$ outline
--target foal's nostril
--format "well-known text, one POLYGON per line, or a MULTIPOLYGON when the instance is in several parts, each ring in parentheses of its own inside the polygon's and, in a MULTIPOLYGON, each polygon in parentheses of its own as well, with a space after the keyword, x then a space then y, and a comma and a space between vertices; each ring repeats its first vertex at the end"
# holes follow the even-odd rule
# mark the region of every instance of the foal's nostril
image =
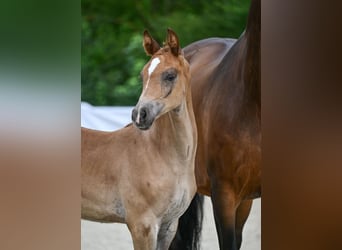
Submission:
POLYGON ((136 120, 137 114, 138 113, 136 109, 135 108, 132 110, 132 114, 131 117, 133 122, 136 120))
POLYGON ((146 108, 142 108, 140 111, 140 115, 141 119, 145 120, 145 119, 147 115, 147 113, 146 108))
POLYGON ((146 122, 146 121, 148 114, 148 109, 145 107, 141 107, 143 108, 138 109, 140 108, 134 108, 132 111, 132 116, 131 114, 132 121, 138 124, 140 124, 146 122))

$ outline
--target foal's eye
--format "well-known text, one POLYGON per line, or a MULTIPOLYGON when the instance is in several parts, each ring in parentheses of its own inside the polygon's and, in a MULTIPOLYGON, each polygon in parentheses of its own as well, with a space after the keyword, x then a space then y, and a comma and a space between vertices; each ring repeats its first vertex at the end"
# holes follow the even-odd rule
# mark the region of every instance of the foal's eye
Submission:
POLYGON ((167 81, 171 82, 175 80, 177 75, 174 73, 169 73, 165 75, 164 80, 167 81))
POLYGON ((177 77, 177 70, 173 68, 171 68, 167 70, 162 73, 162 75, 161 80, 166 83, 173 83, 177 77))
POLYGON ((173 81, 174 80, 176 76, 173 74, 169 74, 166 76, 166 80, 169 81, 173 81))

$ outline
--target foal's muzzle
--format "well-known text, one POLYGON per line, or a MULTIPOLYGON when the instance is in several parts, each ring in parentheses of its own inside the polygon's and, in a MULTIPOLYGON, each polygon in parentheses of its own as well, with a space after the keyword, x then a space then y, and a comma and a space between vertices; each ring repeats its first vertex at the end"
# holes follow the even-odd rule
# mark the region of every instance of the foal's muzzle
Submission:
POLYGON ((136 127, 137 127, 142 130, 146 130, 150 128, 152 125, 154 121, 161 111, 163 107, 163 105, 157 102, 149 102, 147 103, 141 103, 143 104, 138 103, 132 112, 132 120, 136 127))

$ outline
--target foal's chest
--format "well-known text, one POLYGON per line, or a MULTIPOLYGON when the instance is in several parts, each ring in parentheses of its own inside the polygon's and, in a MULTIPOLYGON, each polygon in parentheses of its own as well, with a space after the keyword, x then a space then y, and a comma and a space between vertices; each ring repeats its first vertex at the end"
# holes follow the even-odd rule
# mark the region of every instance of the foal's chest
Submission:
POLYGON ((164 201, 169 204, 163 216, 163 220, 167 221, 181 216, 185 211, 191 202, 193 190, 189 184, 189 182, 181 182, 177 185, 175 185, 173 192, 170 193, 169 200, 164 201))

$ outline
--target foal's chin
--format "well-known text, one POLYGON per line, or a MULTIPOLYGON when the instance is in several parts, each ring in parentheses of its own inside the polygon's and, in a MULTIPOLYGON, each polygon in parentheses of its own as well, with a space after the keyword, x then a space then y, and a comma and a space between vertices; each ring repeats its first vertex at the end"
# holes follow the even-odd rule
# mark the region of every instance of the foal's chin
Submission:
POLYGON ((134 125, 139 129, 144 131, 150 129, 153 124, 154 120, 154 119, 150 122, 140 124, 136 122, 133 122, 134 125))

